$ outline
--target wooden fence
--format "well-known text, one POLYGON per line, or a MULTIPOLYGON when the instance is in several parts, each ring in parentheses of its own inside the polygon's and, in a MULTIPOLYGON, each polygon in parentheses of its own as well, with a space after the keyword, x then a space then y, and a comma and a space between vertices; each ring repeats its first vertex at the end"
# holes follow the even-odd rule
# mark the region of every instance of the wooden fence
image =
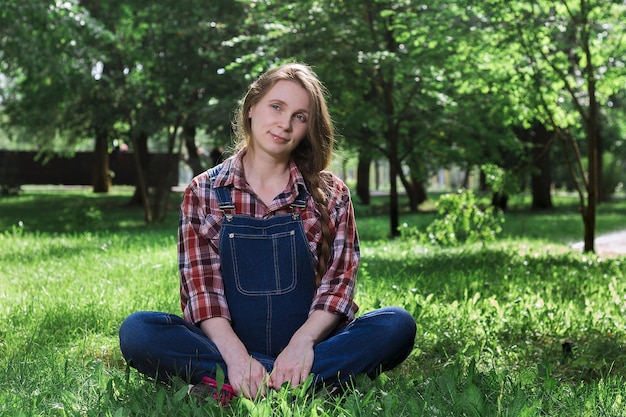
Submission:
MULTIPOLYGON (((94 173, 94 155, 90 152, 79 152, 70 157, 56 156, 47 157, 43 156, 37 157, 37 152, 21 151, 0 151, 0 185, 14 187, 29 184, 80 185, 92 185, 94 173)), ((136 185, 136 170, 133 153, 128 152, 119 152, 110 155, 110 166, 112 185, 136 185)), ((148 184, 152 185, 150 179, 158 177, 150 173, 156 173, 163 168, 166 155, 162 154, 150 154, 148 173, 148 184)), ((172 185, 176 185, 178 181, 178 173, 176 173, 172 185)))

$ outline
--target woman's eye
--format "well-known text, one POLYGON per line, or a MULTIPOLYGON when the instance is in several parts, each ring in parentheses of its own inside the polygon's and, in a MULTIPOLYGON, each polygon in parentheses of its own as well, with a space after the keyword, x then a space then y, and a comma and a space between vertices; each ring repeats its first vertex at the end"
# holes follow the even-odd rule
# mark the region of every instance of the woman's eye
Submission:
POLYGON ((303 123, 307 122, 306 121, 306 119, 305 115, 301 114, 296 114, 294 117, 299 121, 303 123))
POLYGON ((281 108, 280 105, 276 104, 272 104, 271 107, 275 110, 280 111, 281 108))

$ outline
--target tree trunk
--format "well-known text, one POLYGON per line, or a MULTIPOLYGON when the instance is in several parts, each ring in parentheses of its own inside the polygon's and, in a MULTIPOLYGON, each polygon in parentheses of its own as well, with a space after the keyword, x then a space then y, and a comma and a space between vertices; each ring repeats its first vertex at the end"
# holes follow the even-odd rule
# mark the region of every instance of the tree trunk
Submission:
POLYGON ((94 153, 93 191, 95 193, 108 193, 111 182, 109 162, 108 145, 108 129, 96 128, 95 146, 94 153))
MULTIPOLYGON (((599 114, 596 93, 596 77, 594 63, 591 54, 589 30, 584 30, 582 40, 583 49, 587 60, 585 71, 585 76, 587 84, 587 96, 589 101, 588 114, 586 129, 588 148, 589 167, 588 168, 588 198, 587 211, 584 217, 584 252, 595 252, 595 242, 596 214, 600 175, 599 171, 600 165, 599 159, 600 155, 599 125, 598 118, 599 114)), ((585 16, 585 26, 590 24, 585 16)))
POLYGON ((489 187, 487 183, 486 176, 485 172, 481 169, 479 173, 479 184, 478 188, 480 192, 485 193, 489 192, 489 187))
POLYGON ((366 156, 361 153, 360 152, 359 157, 357 171, 357 179, 356 192, 359 199, 362 204, 366 205, 370 205, 370 189, 369 185, 370 179, 370 173, 371 157, 366 156))
POLYGON ((189 119, 184 125, 182 131, 183 136, 188 157, 187 162, 192 171, 194 176, 198 175, 204 171, 197 147, 195 142, 196 132, 196 126, 189 121, 189 119))
POLYGON ((154 220, 163 222, 166 218, 169 210, 171 190, 171 186, 176 182, 175 180, 178 167, 179 155, 178 153, 169 152, 162 163, 163 164, 155 175, 153 179, 156 183, 154 190, 154 194, 152 197, 152 215, 154 220))
POLYGON ((428 197, 426 189, 426 188, 421 180, 420 182, 417 178, 412 178, 412 182, 415 195, 415 196, 417 200, 417 205, 416 209, 419 210, 419 205, 420 205, 428 200, 428 197))
MULTIPOLYGON (((590 115, 587 127, 588 151, 589 158, 588 177, 588 197, 586 214, 583 210, 584 234, 584 252, 595 252, 595 239, 596 217, 597 202, 599 185, 598 181, 599 177, 598 173, 599 165, 598 139, 596 126, 597 118, 595 95, 590 99, 590 115)), ((594 84, 590 80, 589 83, 594 84)))
POLYGON ((551 184, 552 186, 551 173, 550 145, 552 135, 543 124, 537 124, 533 129, 534 133, 529 136, 532 142, 532 161, 534 169, 531 179, 532 201, 532 210, 544 210, 553 208, 551 197, 551 184))
POLYGON ((374 178, 375 185, 374 189, 377 191, 380 190, 380 181, 381 183, 380 175, 380 171, 379 173, 380 168, 380 164, 378 159, 375 159, 374 161, 375 173, 375 180, 374 178))
POLYGON ((400 168, 398 174, 400 179, 404 187, 408 197, 409 201, 409 208, 411 212, 415 212, 419 211, 419 205, 427 200, 427 196, 425 188, 422 182, 412 174, 409 181, 404 174, 400 168))
POLYGON ((413 188, 411 184, 407 179, 402 170, 403 169, 398 169, 398 177, 403 185, 407 196, 409 200, 409 208, 411 212, 417 211, 417 202, 415 194, 414 196, 413 188))
POLYGON ((166 218, 169 210, 171 189, 172 185, 176 184, 177 172, 183 143, 181 140, 178 146, 176 146, 180 124, 182 117, 179 117, 174 125, 170 129, 171 133, 169 137, 167 153, 160 169, 154 173, 155 188, 152 213, 154 219, 163 222, 166 218))
POLYGON ((503 212, 507 210, 508 204, 508 200, 509 196, 502 192, 501 191, 493 193, 492 198, 492 206, 498 208, 503 212))
POLYGON ((390 209, 389 213, 390 219, 390 237, 396 237, 400 235, 399 226, 399 206, 397 184, 397 178, 400 171, 400 162, 398 156, 398 135, 397 130, 393 129, 387 132, 387 139, 390 146, 389 153, 389 172, 390 188, 389 205, 390 209))
POLYGON ((469 189, 469 181, 471 173, 471 168, 468 167, 464 172, 464 175, 462 184, 462 188, 465 189, 469 189))
POLYGON ((604 147, 604 142, 602 134, 598 130, 596 142, 597 140, 597 154, 598 155, 597 162, 598 202, 608 202, 611 196, 611 192, 605 182, 606 180, 604 176, 604 163, 603 159, 604 147))
POLYGON ((141 205, 144 209, 145 220, 147 223, 151 223, 153 219, 149 200, 148 185, 147 180, 149 161, 149 156, 147 144, 148 138, 147 134, 144 131, 137 134, 131 134, 132 143, 134 148, 133 151, 137 175, 137 181, 134 194, 129 203, 131 205, 141 205))

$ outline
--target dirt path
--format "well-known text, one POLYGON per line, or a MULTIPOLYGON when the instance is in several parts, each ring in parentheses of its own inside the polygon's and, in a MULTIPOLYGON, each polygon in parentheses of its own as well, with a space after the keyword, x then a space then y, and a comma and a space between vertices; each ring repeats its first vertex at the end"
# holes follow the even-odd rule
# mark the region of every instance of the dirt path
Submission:
MULTIPOLYGON (((604 256, 619 255, 626 254, 626 230, 623 231, 611 233, 595 237, 595 245, 596 253, 604 256)), ((578 242, 571 247, 578 250, 582 250, 584 246, 584 242, 578 242)))

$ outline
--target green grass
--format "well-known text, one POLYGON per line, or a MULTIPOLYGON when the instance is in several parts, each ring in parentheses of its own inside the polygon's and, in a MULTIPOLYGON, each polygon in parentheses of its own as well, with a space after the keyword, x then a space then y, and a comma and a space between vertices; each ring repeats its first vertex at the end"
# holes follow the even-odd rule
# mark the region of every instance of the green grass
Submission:
MULTIPOLYGON (((87 191, 28 191, 19 196, 0 198, 0 415, 15 416, 311 416, 626 416, 626 351, 626 256, 606 258, 572 251, 568 244, 582 239, 582 225, 574 198, 557 198, 554 212, 532 213, 524 208, 525 200, 514 201, 507 215, 502 238, 495 244, 447 249, 421 246, 409 241, 387 239, 388 219, 383 215, 385 199, 376 199, 371 207, 356 206, 363 257, 356 299, 364 311, 386 305, 401 305, 411 312, 419 323, 414 352, 402 366, 373 381, 362 379, 342 398, 312 398, 308 390, 284 390, 262 401, 237 400, 225 410, 212 403, 199 404, 187 398, 183 382, 166 387, 144 379, 125 366, 118 347, 117 332, 122 319, 135 310, 179 311, 176 261, 177 196, 173 196, 171 213, 164 223, 145 227, 141 210, 127 205, 131 189, 116 189, 109 195, 95 195, 87 191)), ((598 231, 606 232, 625 228, 626 200, 616 200, 599 208, 598 231)), ((431 222, 433 213, 402 213, 401 221, 420 226, 431 222)))

